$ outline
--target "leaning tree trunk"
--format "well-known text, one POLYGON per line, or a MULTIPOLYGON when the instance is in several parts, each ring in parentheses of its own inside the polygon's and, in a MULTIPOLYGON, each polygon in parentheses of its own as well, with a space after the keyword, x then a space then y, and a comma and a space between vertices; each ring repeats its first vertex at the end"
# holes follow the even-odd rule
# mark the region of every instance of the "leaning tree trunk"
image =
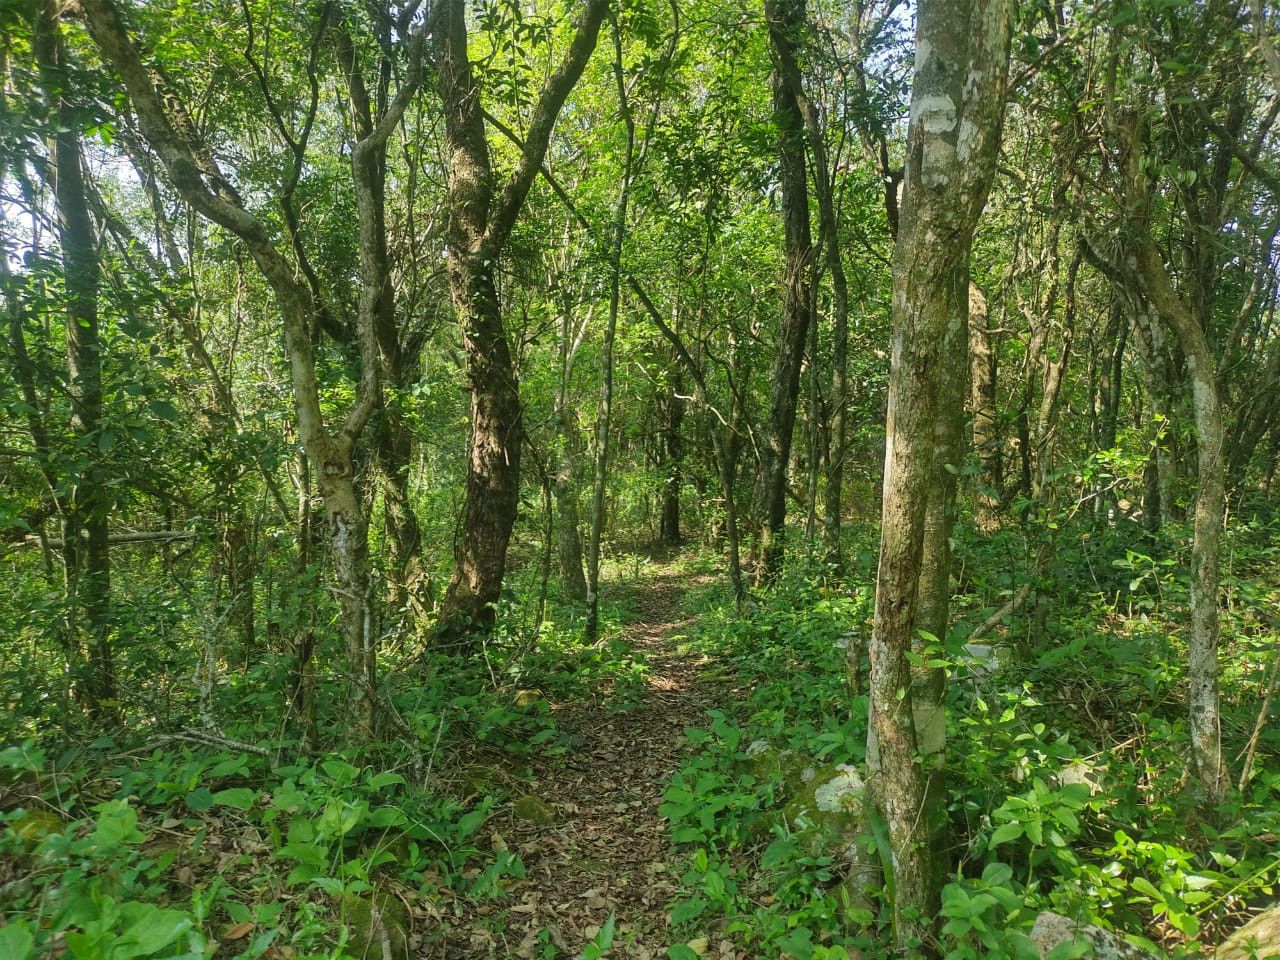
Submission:
MULTIPOLYGON (((869 649, 871 658, 869 761, 888 829, 894 873, 894 936, 900 950, 935 950, 932 922, 937 913, 946 854, 932 823, 923 815, 935 786, 918 760, 922 749, 939 756, 945 728, 931 692, 917 710, 910 658, 918 629, 926 629, 930 584, 921 580, 941 567, 940 556, 925 573, 922 568, 930 551, 945 550, 945 544, 925 546, 926 531, 937 537, 953 493, 954 475, 943 469, 938 451, 948 449, 957 414, 963 396, 947 374, 965 368, 969 244, 993 177, 1004 107, 1011 20, 1008 0, 970 3, 957 0, 927 0, 918 7, 917 48, 907 146, 906 184, 894 257, 893 307, 894 333, 890 376, 880 554, 875 612, 869 649), (927 523, 932 502, 936 522, 927 523)), ((927 625, 945 632, 945 623, 927 625)))
POLYGON ((250 212, 216 161, 191 134, 194 127, 181 102, 158 89, 113 0, 85 0, 81 5, 88 31, 104 57, 118 73, 131 99, 141 132, 159 158, 172 185, 200 214, 238 236, 275 295, 280 311, 300 440, 315 468, 316 480, 329 521, 334 570, 333 588, 339 599, 357 736, 367 740, 373 733, 376 698, 366 517, 354 487, 353 449, 381 398, 379 345, 372 317, 383 289, 367 262, 369 184, 365 160, 380 150, 399 122, 421 79, 423 34, 412 34, 409 70, 395 98, 372 131, 351 145, 352 179, 360 209, 362 286, 356 328, 361 368, 354 399, 337 430, 327 423, 321 406, 311 333, 318 306, 310 288, 299 280, 297 267, 279 251, 267 226, 250 212))
POLYGON ((778 133, 779 174, 785 250, 782 315, 778 338, 778 353, 771 378, 769 412, 762 439, 754 496, 754 517, 757 530, 756 555, 756 577, 759 584, 771 580, 781 569, 786 511, 787 474, 797 409, 801 370, 811 315, 811 274, 812 244, 809 214, 804 119, 790 85, 785 78, 782 62, 793 58, 797 31, 803 27, 806 16, 804 0, 767 0, 766 11, 771 48, 775 62, 773 81, 773 111, 778 133))
POLYGON ((71 609, 67 618, 69 645, 87 652, 87 670, 75 681, 93 720, 100 722, 113 717, 116 686, 111 644, 111 593, 108 524, 111 502, 107 469, 102 459, 98 435, 103 426, 103 345, 99 331, 98 299, 100 270, 83 173, 77 111, 62 93, 68 88, 57 10, 50 3, 41 3, 34 48, 51 115, 57 126, 52 142, 52 177, 66 301, 67 391, 71 431, 83 453, 85 464, 71 484, 73 491, 64 501, 62 538, 66 593, 71 609))

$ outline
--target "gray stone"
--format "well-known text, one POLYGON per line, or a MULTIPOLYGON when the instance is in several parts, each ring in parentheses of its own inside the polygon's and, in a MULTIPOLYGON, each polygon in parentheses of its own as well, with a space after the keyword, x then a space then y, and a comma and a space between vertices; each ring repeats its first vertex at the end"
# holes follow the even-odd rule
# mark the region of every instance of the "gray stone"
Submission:
POLYGON ((1097 960, 1158 960, 1158 955, 1130 943, 1114 932, 1051 912, 1046 911, 1038 915, 1030 935, 1032 941, 1042 957, 1047 957, 1056 948, 1065 944, 1088 944, 1092 949, 1088 955, 1097 960))

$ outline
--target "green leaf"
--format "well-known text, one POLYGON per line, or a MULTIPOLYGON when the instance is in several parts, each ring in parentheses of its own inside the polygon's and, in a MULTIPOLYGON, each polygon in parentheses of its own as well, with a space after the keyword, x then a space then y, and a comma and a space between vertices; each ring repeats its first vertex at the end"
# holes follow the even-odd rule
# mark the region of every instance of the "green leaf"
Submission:
POLYGON ((239 810, 246 811, 252 808, 256 801, 256 792, 247 788, 233 788, 219 791, 212 796, 214 804, 231 807, 239 810))
POLYGON ((114 800, 98 805, 95 809, 98 813, 93 840, 98 847, 115 847, 123 844, 142 841, 145 837, 137 828, 137 813, 123 800, 114 800))
POLYGON ((990 848, 995 848, 1001 844, 1018 838, 1024 835, 1024 829, 1022 824, 1018 823, 1007 823, 1002 825, 993 833, 990 844, 990 848))
POLYGON ((605 924, 600 929, 590 943, 586 945, 581 955, 582 960, 599 960, 609 949, 612 945, 615 933, 616 923, 615 914, 611 913, 605 924))
POLYGON ((322 762, 321 766, 327 776, 340 786, 352 783, 360 773, 359 769, 344 761, 335 759, 322 762))
POLYGON ((404 777, 396 773, 389 771, 386 771, 373 775, 368 778, 368 785, 371 790, 378 790, 383 789, 389 786, 406 784, 404 777))
POLYGON ((1005 886, 1012 880, 1013 870, 1010 865, 1000 862, 993 862, 985 867, 982 874, 982 882, 990 886, 1005 886))
POLYGON ((12 960, 26 960, 34 955, 34 939, 25 920, 18 918, 7 923, 4 927, 0 927, 0 956, 12 960))
POLYGON ((115 946, 113 957, 122 960, 153 955, 173 943, 192 927, 192 921, 187 915, 175 910, 159 908, 149 904, 131 902, 122 905, 121 912, 126 926, 115 946))
POLYGON ((1132 882, 1133 889, 1150 897, 1159 902, 1164 902, 1164 897, 1160 892, 1150 881, 1143 877, 1137 877, 1132 882))
POLYGON ((211 808, 214 803, 214 797, 211 791, 204 787, 199 787, 185 795, 185 802, 191 809, 198 812, 202 812, 211 808))
POLYGON ((153 415, 162 420, 169 421, 174 421, 178 420, 180 415, 176 406, 169 401, 161 398, 154 398, 149 401, 149 406, 153 415))

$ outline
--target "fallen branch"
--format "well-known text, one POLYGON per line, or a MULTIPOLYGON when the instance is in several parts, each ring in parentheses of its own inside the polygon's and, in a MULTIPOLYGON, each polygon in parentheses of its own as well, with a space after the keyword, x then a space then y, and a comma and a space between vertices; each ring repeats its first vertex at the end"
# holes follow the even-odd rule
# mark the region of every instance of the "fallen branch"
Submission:
POLYGON ((985 621, 973 630, 967 640, 972 641, 980 638, 1000 624, 1004 619, 1020 610, 1031 594, 1032 584, 1028 582, 1022 586, 1010 601, 996 611, 985 621))
MULTIPOLYGON (((107 539, 110 545, 117 545, 152 542, 165 542, 189 540, 195 540, 198 534, 188 531, 153 531, 124 534, 109 535, 107 539)), ((64 539, 54 539, 50 538, 45 540, 44 544, 53 549, 63 549, 65 545, 64 539)), ((30 546, 41 546, 40 537, 33 535, 27 535, 22 542, 30 546)))

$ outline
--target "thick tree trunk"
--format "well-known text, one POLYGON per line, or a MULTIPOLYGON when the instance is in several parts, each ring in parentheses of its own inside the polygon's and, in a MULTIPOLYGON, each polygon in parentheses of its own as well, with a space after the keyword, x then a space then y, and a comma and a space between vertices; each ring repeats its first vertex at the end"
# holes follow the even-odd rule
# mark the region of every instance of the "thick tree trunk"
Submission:
POLYGON ((338 596, 351 702, 350 714, 356 723, 356 733, 361 740, 373 739, 377 714, 376 651, 368 544, 368 525, 354 481, 351 453, 339 448, 318 463, 317 486, 326 514, 333 567, 334 591, 338 596))
POLYGON ((433 12, 440 92, 444 109, 449 201, 448 270, 452 300, 461 329, 472 401, 472 418, 464 511, 455 550, 455 569, 440 611, 440 634, 445 638, 467 635, 491 625, 505 570, 506 554, 517 513, 522 429, 522 412, 511 348, 505 331, 495 280, 497 262, 543 161, 560 108, 587 64, 609 5, 606 0, 585 0, 565 59, 549 77, 533 109, 529 130, 510 178, 499 187, 493 174, 479 89, 468 56, 466 0, 443 0, 433 12))
POLYGON ((894 335, 890 377, 881 544, 874 623, 869 648, 871 658, 869 759, 888 827, 895 881, 894 936, 900 950, 935 950, 933 928, 947 855, 926 812, 939 782, 919 765, 919 753, 941 754, 946 727, 932 676, 913 679, 909 659, 919 629, 946 630, 936 620, 940 604, 936 594, 946 543, 926 544, 926 532, 936 539, 944 529, 954 495, 954 477, 940 462, 960 432, 967 333, 969 244, 993 177, 1004 107, 1010 35, 1010 5, 1002 0, 975 3, 936 0, 919 5, 917 23, 917 49, 907 147, 906 185, 894 257, 893 311, 894 335), (915 704, 917 689, 925 702, 915 704))
MULTIPOLYGON (((951 290, 937 292, 950 316, 937 356, 937 365, 933 374, 938 382, 933 429, 932 471, 924 520, 922 552, 918 577, 918 607, 912 644, 918 660, 911 665, 911 701, 919 755, 923 761, 925 789, 921 820, 929 829, 930 845, 935 851, 946 849, 946 820, 943 772, 945 743, 945 675, 941 669, 921 664, 938 658, 935 643, 947 640, 951 591, 951 543, 956 514, 957 477, 964 457, 965 398, 968 392, 968 308, 973 302, 966 264, 956 269, 951 290)), ((930 881, 940 890, 945 870, 945 856, 934 859, 936 874, 930 881)))
POLYGON ((66 73, 57 11, 53 5, 42 1, 35 39, 35 52, 48 106, 58 128, 50 145, 52 176, 66 303, 67 396, 70 402, 70 428, 83 454, 84 464, 70 484, 72 491, 64 501, 62 538, 66 594, 71 607, 67 616, 68 644, 85 651, 87 670, 76 682, 92 719, 101 723, 115 717, 116 684, 111 643, 111 593, 108 524, 111 506, 107 468, 102 459, 98 435, 103 427, 103 346, 99 328, 98 301, 100 270, 83 173, 77 112, 63 94, 72 84, 66 73))
POLYGON ((509 343, 503 326, 491 262, 457 254, 451 251, 451 284, 454 288, 454 307, 463 324, 463 336, 471 398, 471 433, 468 445, 468 466, 461 530, 455 548, 455 570, 444 598, 440 616, 442 636, 454 638, 492 626, 505 572, 506 556, 518 509, 519 474, 523 427, 521 401, 509 343))
POLYGON ((784 72, 783 62, 795 59, 794 48, 806 20, 805 0, 766 0, 766 13, 771 49, 775 63, 773 81, 773 112, 778 134, 779 173, 785 254, 782 313, 778 336, 778 352, 770 382, 769 411, 762 438, 753 507, 757 538, 755 553, 757 583, 769 582, 780 571, 784 552, 783 540, 786 514, 787 475, 797 408, 801 371, 811 314, 811 276, 812 244, 808 199, 805 126, 802 112, 784 72))

